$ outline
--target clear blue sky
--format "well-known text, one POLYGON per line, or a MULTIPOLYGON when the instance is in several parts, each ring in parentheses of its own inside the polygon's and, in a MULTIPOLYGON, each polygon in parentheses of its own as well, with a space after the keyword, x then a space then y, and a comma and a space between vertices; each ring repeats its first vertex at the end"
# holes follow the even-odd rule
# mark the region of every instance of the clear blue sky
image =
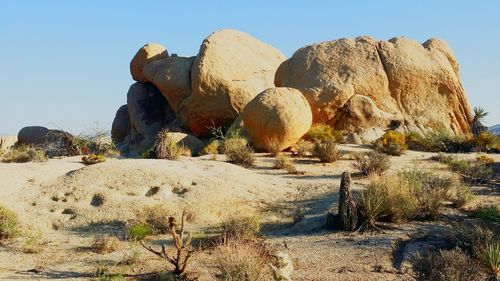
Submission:
POLYGON ((297 49, 308 44, 345 37, 368 35, 384 40, 397 36, 405 36, 422 42, 431 37, 443 38, 450 44, 460 63, 462 80, 472 106, 482 105, 491 113, 486 122, 489 126, 500 122, 500 1, 344 1, 117 1, 80 1, 0 0, 0 134, 16 134, 21 127, 29 125, 59 126, 74 133, 93 128, 96 121, 103 127, 110 127, 117 108, 126 102, 126 93, 132 81, 129 72, 129 62, 139 47, 148 42, 156 42, 166 45, 170 53, 182 55, 195 55, 203 38, 215 30, 229 28, 241 30, 273 45, 289 56, 297 49))

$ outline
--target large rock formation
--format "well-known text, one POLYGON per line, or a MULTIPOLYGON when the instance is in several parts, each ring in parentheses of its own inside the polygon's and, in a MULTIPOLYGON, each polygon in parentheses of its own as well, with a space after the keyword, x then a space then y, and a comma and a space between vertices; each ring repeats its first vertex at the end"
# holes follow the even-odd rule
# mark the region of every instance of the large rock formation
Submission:
POLYGON ((196 135, 208 135, 211 126, 220 126, 230 124, 239 114, 245 105, 259 93, 266 89, 274 86, 274 74, 280 63, 285 60, 284 55, 276 49, 244 33, 234 30, 221 30, 210 35, 203 41, 200 50, 193 63, 191 71, 191 95, 178 104, 177 113, 181 121, 196 135))
POLYGON ((27 145, 37 145, 44 144, 45 142, 45 137, 49 132, 50 130, 44 127, 40 126, 29 126, 21 129, 18 133, 17 139, 17 143, 20 145, 26 144, 27 145))
POLYGON ((254 99, 245 106, 241 115, 246 133, 248 134, 254 147, 268 151, 275 149, 282 150, 287 148, 296 143, 310 128, 312 121, 312 114, 309 104, 300 91, 292 88, 270 88, 257 95, 254 99))
POLYGON ((335 128, 352 132, 401 125, 402 129, 423 132, 430 130, 446 130, 459 134, 470 134, 470 110, 458 74, 458 65, 446 43, 436 39, 429 40, 423 44, 404 38, 393 38, 389 42, 377 41, 370 37, 360 37, 355 39, 342 39, 316 44, 299 49, 295 54, 278 68, 275 79, 276 86, 297 88, 305 95, 311 106, 315 123, 327 123, 335 128))
POLYGON ((128 110, 128 106, 125 104, 120 107, 116 113, 113 123, 112 122, 111 136, 115 143, 122 143, 130 131, 130 120, 128 110))

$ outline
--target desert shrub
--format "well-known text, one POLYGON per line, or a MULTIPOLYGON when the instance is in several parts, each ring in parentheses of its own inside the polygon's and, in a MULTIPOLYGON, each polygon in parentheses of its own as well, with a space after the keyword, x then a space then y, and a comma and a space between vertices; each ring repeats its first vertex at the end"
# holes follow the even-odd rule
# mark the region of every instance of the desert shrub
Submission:
POLYGON ((442 202, 451 198, 452 194, 454 195, 455 190, 461 186, 461 182, 455 177, 451 176, 439 175, 433 172, 413 169, 413 170, 406 171, 401 173, 401 176, 407 180, 411 187, 412 191, 418 202, 418 215, 422 217, 428 217, 433 218, 438 215, 442 205, 442 202))
POLYGON ((17 215, 12 211, 1 205, 0 206, 0 241, 7 239, 9 239, 17 236, 20 232, 20 228, 17 215))
POLYGON ((330 126, 326 124, 322 124, 318 123, 319 124, 313 124, 308 132, 303 137, 303 139, 314 142, 325 142, 333 140, 334 141, 338 141, 342 140, 343 136, 341 132, 333 130, 334 129, 330 126))
POLYGON ((104 162, 106 161, 106 157, 102 155, 90 154, 89 155, 83 156, 82 159, 83 163, 87 165, 90 165, 104 162))
POLYGON ((292 147, 292 151, 296 156, 300 157, 304 157, 311 156, 313 153, 314 148, 314 144, 313 142, 301 139, 292 147))
POLYGON ((337 148, 334 140, 331 139, 324 142, 316 142, 314 146, 313 156, 319 158, 320 162, 327 163, 332 163, 337 161, 341 156, 340 152, 337 148))
POLYGON ((268 152, 272 155, 270 156, 275 156, 279 154, 282 151, 281 146, 282 142, 277 138, 273 137, 267 137, 262 140, 267 148, 267 152, 268 152))
POLYGON ((218 152, 220 145, 220 141, 216 140, 213 140, 208 144, 200 151, 200 155, 208 155, 208 154, 212 155, 212 159, 215 160, 215 158, 218 153, 218 152))
POLYGON ((401 155, 408 147, 406 143, 406 138, 405 134, 395 131, 389 130, 380 138, 374 142, 374 146, 376 150, 390 155, 397 156, 401 155))
POLYGON ((375 174, 380 175, 390 168, 390 161, 387 155, 376 152, 369 152, 365 154, 359 154, 355 155, 355 161, 352 165, 355 169, 359 170, 362 174, 366 175, 375 174))
POLYGON ((487 246, 484 256, 484 262, 483 260, 484 265, 488 271, 493 280, 500 276, 500 243, 495 243, 497 244, 492 244, 487 246))
POLYGON ((225 238, 229 240, 250 240, 254 238, 259 234, 261 226, 260 217, 257 213, 250 212, 246 214, 238 214, 230 217, 222 223, 222 228, 225 238))
POLYGON ((295 224, 305 219, 306 211, 306 209, 301 207, 294 209, 292 213, 291 214, 294 225, 295 224))
POLYGON ((159 204, 158 205, 145 207, 137 212, 136 216, 137 220, 136 225, 141 225, 145 226, 150 230, 152 234, 164 234, 169 233, 170 228, 168 220, 169 212, 163 205, 159 204))
POLYGON ((440 152, 436 155, 431 157, 430 159, 441 163, 446 164, 450 163, 455 160, 456 160, 456 157, 451 155, 447 155, 447 154, 443 152, 440 152))
POLYGON ((5 152, 2 158, 2 162, 7 163, 20 163, 33 162, 31 161, 38 162, 42 162, 47 160, 47 157, 44 151, 36 147, 24 145, 14 147, 9 150, 5 152))
POLYGON ((184 146, 177 143, 177 141, 172 138, 169 131, 163 128, 158 134, 156 138, 156 142, 154 148, 156 158, 159 159, 178 160, 183 154, 186 150, 184 146))
POLYGON ((422 135, 416 132, 410 132, 406 133, 406 142, 410 150, 424 151, 431 152, 468 152, 472 150, 471 142, 464 136, 458 135, 451 135, 446 131, 439 131, 437 132, 432 132, 422 135))
POLYGON ((481 152, 487 152, 493 150, 497 147, 500 142, 500 138, 492 133, 488 131, 483 131, 485 132, 482 132, 478 135, 473 137, 470 141, 474 151, 481 152))
POLYGON ((280 153, 276 156, 276 159, 274 167, 276 169, 284 169, 288 172, 294 174, 292 173, 297 173, 297 171, 292 159, 288 156, 286 154, 280 153))
POLYGON ((38 253, 42 250, 43 246, 43 236, 41 231, 37 229, 33 229, 31 226, 23 231, 22 235, 24 239, 23 242, 21 249, 23 253, 27 253, 29 254, 34 253, 38 253))
POLYGON ((449 199, 454 205, 458 207, 462 207, 467 203, 474 199, 474 195, 472 191, 470 186, 463 184, 457 185, 453 193, 449 199))
POLYGON ((120 281, 125 280, 125 279, 122 273, 118 273, 114 272, 111 271, 109 266, 101 264, 99 264, 95 272, 95 279, 92 280, 101 281, 120 281))
POLYGON ((120 246, 119 241, 115 236, 107 235, 96 235, 93 240, 90 248, 95 252, 98 253, 110 253, 115 251, 119 249, 120 246))
POLYGON ((478 155, 475 160, 477 163, 481 163, 487 165, 491 165, 495 163, 494 157, 493 159, 492 157, 482 154, 480 155, 478 155))
POLYGON ((453 171, 457 173, 461 176, 463 180, 469 183, 474 184, 486 183, 490 181, 494 176, 494 171, 490 164, 486 164, 481 161, 473 161, 469 160, 459 159, 453 156, 449 156, 443 153, 440 153, 436 156, 432 157, 433 160, 440 162, 447 165, 453 171))
POLYGON ((248 281, 259 281, 268 280, 269 270, 267 265, 269 260, 264 249, 260 246, 250 242, 233 241, 220 246, 216 250, 214 254, 215 256, 216 280, 227 281, 243 280, 248 281))
POLYGON ((236 137, 234 138, 229 138, 224 140, 223 147, 224 152, 228 158, 229 162, 246 167, 252 167, 255 161, 254 152, 252 148, 248 144, 244 138, 236 137))
POLYGON ((144 239, 148 236, 152 234, 152 232, 148 225, 142 224, 133 224, 128 230, 128 237, 133 240, 139 241, 144 239))
POLYGON ((412 193, 411 187, 408 181, 399 175, 390 175, 392 176, 373 177, 370 182, 367 188, 361 192, 358 204, 365 220, 372 224, 376 221, 385 220, 393 222, 403 221, 414 216, 418 207, 418 201, 412 193))
POLYGON ((423 254, 418 254, 411 259, 411 261, 416 280, 426 281, 430 280, 437 281, 455 281, 459 280, 470 281, 483 280, 484 276, 479 265, 467 255, 459 249, 452 249, 454 250, 444 251, 430 252, 423 254))
POLYGON ((480 206, 473 211, 473 215, 478 218, 480 218, 486 220, 500 222, 500 206, 491 205, 489 206, 480 206))
POLYGON ((496 233, 489 229, 483 226, 478 225, 469 223, 457 223, 453 225, 451 234, 453 242, 460 248, 465 251, 469 255, 477 260, 482 260, 485 254, 488 245, 492 245, 498 243, 500 234, 496 233))

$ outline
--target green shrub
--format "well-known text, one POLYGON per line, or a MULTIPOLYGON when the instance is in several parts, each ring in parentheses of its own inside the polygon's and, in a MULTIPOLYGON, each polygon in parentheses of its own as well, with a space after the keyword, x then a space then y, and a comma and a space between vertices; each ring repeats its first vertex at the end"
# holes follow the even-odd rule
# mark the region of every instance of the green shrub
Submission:
POLYGON ((470 141, 474 151, 479 152, 486 152, 494 150, 499 144, 500 142, 500 138, 492 133, 488 131, 483 131, 485 132, 482 132, 478 135, 473 137, 471 141, 470 141))
POLYGON ((484 277, 478 264, 467 255, 459 249, 455 249, 447 251, 429 252, 422 255, 418 254, 410 260, 412 265, 416 280, 423 281, 458 281, 456 280, 470 281, 483 280, 484 277))
POLYGON ((376 152, 372 151, 374 152, 370 152, 363 154, 359 154, 355 155, 355 161, 351 166, 356 169, 365 175, 369 175, 374 174, 380 175, 389 169, 390 165, 390 160, 387 155, 376 152))
POLYGON ((496 278, 500 276, 500 243, 495 243, 497 244, 488 245, 485 252, 484 259, 484 264, 488 271, 491 276, 496 279, 496 278))
POLYGON ((458 135, 451 135, 446 131, 440 131, 438 132, 432 132, 422 135, 416 132, 410 132, 406 133, 406 141, 408 145, 409 149, 414 150, 420 151, 435 152, 468 152, 472 150, 471 142, 464 136, 458 135))
POLYGON ((463 180, 469 183, 474 184, 486 183, 490 181, 494 176, 494 171, 490 164, 486 164, 482 161, 473 161, 469 160, 459 159, 453 156, 449 156, 443 153, 440 153, 436 156, 432 157, 433 160, 440 162, 447 165, 453 171, 457 173, 461 176, 463 180))
POLYGON ((324 142, 316 142, 314 147, 313 156, 319 158, 320 162, 327 163, 332 163, 337 161, 341 156, 340 152, 336 147, 335 141, 331 139, 324 142))
POLYGON ((130 239, 139 241, 144 239, 148 236, 152 234, 152 232, 148 226, 144 224, 135 224, 128 229, 128 235, 130 239))
POLYGON ((252 167, 255 162, 254 152, 252 148, 248 145, 247 141, 243 138, 230 138, 225 140, 224 139, 223 150, 227 157, 230 163, 247 167, 252 167))
POLYGON ((255 238, 259 234, 261 226, 260 217, 258 214, 250 212, 244 215, 240 214, 231 217, 226 220, 222 223, 222 227, 224 235, 226 239, 235 240, 249 240, 255 238))
POLYGON ((20 233, 20 229, 17 216, 14 212, 8 209, 1 205, 0 206, 0 241, 7 239, 9 239, 15 237, 20 233))
POLYGON ((396 156, 400 156, 408 147, 406 143, 406 138, 405 134, 396 131, 388 130, 382 137, 375 141, 374 146, 376 150, 390 155, 396 156))
POLYGON ((330 126, 325 124, 321 124, 320 123, 316 124, 313 124, 308 132, 303 137, 303 139, 314 142, 325 142, 333 140, 334 141, 338 141, 342 140, 343 136, 341 132, 333 130, 334 129, 330 126))
POLYGON ((171 137, 169 130, 162 129, 158 134, 156 139, 155 148, 154 150, 156 158, 159 159, 178 160, 185 153, 186 149, 183 145, 178 144, 178 142, 171 137))
POLYGON ((213 140, 200 151, 200 155, 208 155, 208 154, 212 155, 212 159, 215 160, 217 153, 218 155, 220 144, 221 146, 220 141, 216 140, 213 140))
POLYGON ((32 162, 32 161, 36 162, 40 162, 47 161, 47 157, 44 151, 38 148, 32 146, 22 145, 17 147, 12 148, 3 154, 2 162, 7 163, 21 163, 32 162))
POLYGON ((492 206, 481 206, 477 208, 473 211, 473 215, 478 218, 484 219, 484 220, 500 222, 500 207, 498 206, 490 205, 492 206))

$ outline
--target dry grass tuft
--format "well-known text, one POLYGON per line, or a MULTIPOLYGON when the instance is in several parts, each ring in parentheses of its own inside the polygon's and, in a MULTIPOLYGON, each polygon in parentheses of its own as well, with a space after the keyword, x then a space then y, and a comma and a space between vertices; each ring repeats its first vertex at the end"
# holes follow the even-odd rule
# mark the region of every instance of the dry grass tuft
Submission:
POLYGON ((178 144, 170 135, 170 131, 163 129, 157 134, 156 142, 154 147, 155 155, 157 159, 178 160, 186 152, 186 148, 182 145, 178 144))
POLYGON ((82 160, 84 164, 89 165, 105 162, 106 161, 106 157, 102 155, 91 154, 82 157, 82 160))
POLYGON ((372 174, 381 175, 390 168, 390 161, 387 155, 376 152, 372 151, 374 152, 369 152, 365 154, 359 154, 355 155, 355 161, 352 165, 352 167, 358 170, 365 175, 370 175, 372 174))
POLYGON ((255 238, 259 234, 261 227, 260 215, 256 213, 252 212, 247 212, 249 213, 235 215, 229 218, 222 223, 222 229, 226 240, 250 240, 255 238))
POLYGON ((295 156, 302 157, 308 157, 313 155, 314 145, 314 143, 313 142, 301 139, 293 146, 292 147, 292 152, 295 156))
POLYGON ((20 232, 20 228, 17 215, 12 211, 1 205, 0 206, 0 241, 13 238, 19 235, 20 232))
POLYGON ((120 244, 119 239, 114 236, 108 235, 96 235, 93 240, 91 247, 92 251, 102 254, 103 253, 110 253, 119 250, 120 246, 120 244))
POLYGON ((245 167, 251 167, 255 164, 254 150, 250 147, 245 139, 240 137, 233 137, 235 138, 224 139, 223 149, 230 163, 231 163, 245 167))
POLYGON ((298 172, 295 166, 293 161, 290 157, 285 154, 281 153, 279 153, 276 157, 276 159, 274 167, 276 169, 285 169, 288 173, 293 174, 297 174, 298 172))
MULTIPOLYGON (((170 215, 170 211, 161 204, 145 207, 141 210, 137 212, 136 216, 136 220, 135 226, 139 225, 147 228, 151 234, 167 234, 170 230, 168 222, 168 219, 170 215)), ((142 232, 140 229, 136 231, 142 232)))
POLYGON ((38 148, 31 146, 22 145, 17 147, 12 148, 4 153, 2 157, 2 162, 7 163, 23 163, 35 161, 33 162, 40 162, 47 161, 47 157, 44 151, 38 148))
POLYGON ((340 152, 336 147, 335 141, 330 139, 324 142, 317 142, 315 143, 313 155, 318 158, 319 158, 320 162, 327 163, 331 163, 335 162, 341 157, 341 153, 340 152))

